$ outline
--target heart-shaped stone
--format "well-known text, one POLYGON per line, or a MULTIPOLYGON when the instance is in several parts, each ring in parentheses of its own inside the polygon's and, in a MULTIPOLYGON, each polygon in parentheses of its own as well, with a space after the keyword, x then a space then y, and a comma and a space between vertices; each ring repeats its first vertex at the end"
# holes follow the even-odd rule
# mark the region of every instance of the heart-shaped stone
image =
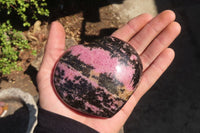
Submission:
POLYGON ((119 111, 131 96, 135 90, 139 81, 142 71, 142 65, 139 56, 135 50, 127 43, 114 37, 105 37, 102 39, 98 40, 93 43, 86 45, 79 45, 73 46, 66 51, 63 55, 58 61, 54 69, 53 76, 53 85, 58 95, 63 102, 68 105, 74 109, 83 113, 100 117, 111 117, 119 111))

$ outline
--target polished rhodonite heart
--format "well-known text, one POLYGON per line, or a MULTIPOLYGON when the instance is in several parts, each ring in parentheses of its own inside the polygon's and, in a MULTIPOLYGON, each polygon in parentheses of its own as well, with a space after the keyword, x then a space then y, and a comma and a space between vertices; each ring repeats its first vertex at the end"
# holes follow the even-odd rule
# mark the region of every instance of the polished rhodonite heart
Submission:
POLYGON ((55 67, 53 74, 53 85, 60 98, 63 102, 71 107, 76 110, 86 114, 93 115, 101 117, 111 117, 119 111, 127 101, 132 94, 135 90, 140 78, 142 71, 142 65, 139 56, 135 50, 127 43, 114 37, 105 37, 93 43, 86 45, 79 45, 73 46, 66 51, 63 55, 58 61, 55 67))

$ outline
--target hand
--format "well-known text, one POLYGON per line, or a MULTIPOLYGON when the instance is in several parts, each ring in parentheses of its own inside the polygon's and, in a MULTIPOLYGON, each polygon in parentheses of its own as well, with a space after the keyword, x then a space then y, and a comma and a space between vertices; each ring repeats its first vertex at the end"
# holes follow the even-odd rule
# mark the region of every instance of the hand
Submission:
POLYGON ((57 22, 52 22, 49 35, 42 64, 37 76, 37 81, 39 89, 40 99, 40 106, 45 109, 52 112, 65 116, 80 122, 100 132, 112 133, 113 132, 118 132, 124 124, 141 97, 147 92, 163 73, 171 63, 175 55, 173 50, 168 47, 178 35, 181 29, 180 25, 175 21, 175 14, 171 11, 168 10, 161 13, 154 18, 153 18, 148 14, 143 14, 131 20, 125 25, 111 35, 130 43, 130 45, 134 47, 140 56, 142 61, 143 67, 143 71, 140 83, 137 89, 124 106, 118 113, 111 118, 107 118, 103 119, 89 116, 78 113, 67 107, 59 100, 54 91, 52 87, 51 80, 51 74, 54 66, 59 57, 64 53, 65 41, 65 33, 64 29, 61 24, 57 22))

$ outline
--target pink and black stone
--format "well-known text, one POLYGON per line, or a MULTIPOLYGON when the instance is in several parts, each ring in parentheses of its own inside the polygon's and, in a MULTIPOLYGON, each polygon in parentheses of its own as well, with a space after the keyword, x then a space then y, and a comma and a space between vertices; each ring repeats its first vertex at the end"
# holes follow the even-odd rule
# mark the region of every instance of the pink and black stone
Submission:
POLYGON ((130 97, 135 90, 139 81, 142 71, 142 65, 139 56, 135 50, 127 43, 114 37, 103 37, 105 38, 96 41, 96 42, 86 45, 79 45, 73 46, 67 50, 64 54, 59 60, 56 65, 53 74, 53 85, 58 95, 63 102, 74 109, 83 113, 100 117, 105 117, 109 118, 116 114, 124 105, 130 97))

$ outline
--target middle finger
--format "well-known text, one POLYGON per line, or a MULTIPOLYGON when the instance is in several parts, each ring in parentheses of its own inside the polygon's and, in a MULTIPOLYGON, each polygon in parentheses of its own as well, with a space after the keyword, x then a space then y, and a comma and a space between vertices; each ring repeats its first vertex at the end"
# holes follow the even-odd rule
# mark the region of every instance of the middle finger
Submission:
POLYGON ((168 25, 175 20, 175 15, 173 11, 167 10, 165 11, 164 11, 158 15, 147 24, 146 24, 144 28, 129 41, 130 44, 135 48, 139 55, 142 53, 155 37, 168 25))

